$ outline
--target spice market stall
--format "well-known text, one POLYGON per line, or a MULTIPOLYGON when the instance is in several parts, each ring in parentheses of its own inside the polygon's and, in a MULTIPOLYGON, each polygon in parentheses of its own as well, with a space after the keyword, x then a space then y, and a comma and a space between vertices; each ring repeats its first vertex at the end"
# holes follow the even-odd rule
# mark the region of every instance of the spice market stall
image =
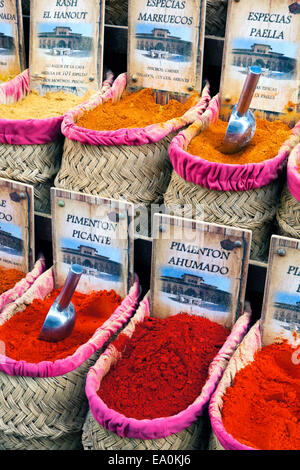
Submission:
POLYGON ((1 418, 0 431, 0 449, 37 450, 80 449, 82 428, 87 410, 87 402, 84 391, 86 373, 115 333, 127 322, 135 310, 139 296, 139 284, 132 271, 131 237, 128 225, 132 217, 132 208, 127 205, 81 195, 58 192, 54 190, 52 202, 54 245, 54 267, 43 273, 25 294, 2 310, 0 316, 0 339, 5 348, 0 357, 1 418), (66 293, 64 282, 72 264, 84 271, 72 299, 76 314, 75 325, 68 335, 57 340, 45 339, 44 332, 49 309, 55 300, 59 302, 60 296, 66 293), (85 227, 85 233, 95 240, 87 246, 76 242, 81 219, 80 214, 85 216, 90 215, 96 229, 85 227), (104 244, 110 245, 110 258, 97 254, 104 244), (67 217, 72 213, 80 215, 71 220, 67 217), (113 238, 112 231, 118 231, 118 236, 113 238), (80 265, 75 264, 81 255, 80 265))
POLYGON ((193 217, 204 217, 207 221, 251 229, 253 233, 251 258, 263 262, 267 260, 270 236, 274 231, 276 209, 282 188, 287 158, 291 150, 300 141, 299 127, 294 127, 299 118, 298 90, 299 86, 299 55, 295 52, 293 57, 289 57, 291 44, 295 46, 299 41, 299 29, 298 16, 288 8, 289 1, 279 2, 260 1, 250 4, 230 0, 229 5, 220 90, 220 95, 214 97, 206 115, 201 116, 197 122, 174 138, 169 148, 169 154, 174 169, 169 186, 164 196, 165 204, 170 207, 175 206, 175 214, 183 206, 189 204, 194 210, 193 217), (253 119, 256 124, 256 133, 248 145, 229 153, 224 147, 223 143, 229 120, 233 119, 235 112, 246 120, 249 116, 249 104, 254 113, 253 119), (245 77, 258 67, 262 72, 251 103, 250 92, 243 96, 246 84, 245 77), (276 31, 259 29, 262 21, 270 21, 277 17, 279 25, 276 31), (267 39, 261 39, 262 31, 269 31, 267 39), (259 14, 253 13, 256 9, 263 12, 259 14), (197 212, 197 207, 201 209, 201 213, 197 212))
POLYGON ((247 331, 251 313, 243 313, 245 285, 251 238, 250 232, 156 214, 154 218, 155 234, 153 247, 151 292, 141 303, 137 312, 129 324, 89 371, 86 384, 86 391, 90 408, 83 430, 83 445, 86 450, 179 450, 206 449, 208 432, 206 420, 202 415, 231 355, 247 331), (206 252, 205 262, 201 262, 200 251, 206 252), (183 246, 190 248, 182 254, 183 246))
POLYGON ((299 403, 297 396, 299 389, 299 314, 299 294, 299 277, 297 281, 297 272, 299 264, 299 240, 274 236, 271 242, 268 274, 262 315, 262 319, 253 326, 229 362, 228 366, 212 398, 209 408, 213 432, 210 449, 245 450, 299 450, 299 403))
MULTIPOLYGON (((66 137, 61 168, 55 180, 56 187, 114 198, 122 198, 141 206, 151 213, 151 204, 160 204, 164 193, 169 183, 171 169, 168 153, 168 147, 171 139, 175 132, 192 122, 204 111, 210 98, 209 85, 205 86, 201 95, 205 8, 205 1, 195 0, 186 3, 176 18, 180 25, 181 37, 174 36, 169 32, 177 29, 172 26, 174 15, 166 15, 164 6, 157 5, 149 6, 146 1, 140 2, 130 0, 129 5, 128 52, 128 73, 119 75, 111 89, 105 96, 90 100, 86 105, 77 111, 66 114, 61 130, 66 137), (159 28, 154 18, 164 15, 165 23, 163 30, 159 28), (150 24, 146 28, 143 19, 146 15, 150 24)), ((149 230, 147 225, 142 234, 148 236, 149 230)))

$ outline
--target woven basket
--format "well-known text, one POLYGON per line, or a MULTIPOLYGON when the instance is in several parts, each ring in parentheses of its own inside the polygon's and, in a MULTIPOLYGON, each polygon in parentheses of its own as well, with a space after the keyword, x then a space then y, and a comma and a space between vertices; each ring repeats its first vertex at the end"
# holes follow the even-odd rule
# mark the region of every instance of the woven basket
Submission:
MULTIPOLYGON (((118 101, 126 88, 127 74, 120 74, 107 94, 96 99, 92 99, 75 112, 66 113, 61 130, 65 136, 62 164, 55 180, 55 186, 62 189, 78 191, 90 194, 116 199, 123 199, 144 207, 149 217, 151 210, 151 204, 160 204, 170 181, 172 167, 169 160, 168 147, 176 131, 191 122, 205 110, 210 98, 208 84, 204 89, 200 101, 181 117, 172 119, 163 124, 154 124, 144 128, 124 129, 119 129, 115 131, 97 131, 78 127, 76 123, 79 117, 88 111, 110 100, 118 101)), ((144 235, 148 235, 148 224, 142 224, 147 226, 140 231, 144 235)))
MULTIPOLYGON (((200 394, 191 406, 180 413, 171 417, 142 420, 128 418, 114 410, 109 409, 102 400, 98 397, 97 392, 101 386, 101 379, 118 360, 120 355, 113 342, 87 374, 86 391, 90 407, 83 429, 82 441, 85 450, 191 450, 207 448, 210 429, 206 406, 224 370, 231 355, 244 336, 249 326, 250 314, 246 312, 234 326, 231 334, 210 365, 209 376, 200 394)), ((141 303, 136 313, 122 332, 130 337, 133 333, 137 324, 142 322, 150 316, 148 294, 141 303)))
POLYGON ((291 131, 291 135, 278 151, 278 154, 274 157, 259 163, 250 163, 243 165, 234 165, 211 162, 205 159, 205 154, 197 156, 191 155, 187 150, 190 141, 213 123, 218 118, 219 110, 219 97, 217 94, 211 101, 206 111, 191 125, 186 129, 180 132, 172 141, 169 148, 169 156, 174 169, 169 186, 164 196, 164 202, 167 208, 176 215, 202 219, 208 222, 232 226, 252 230, 251 258, 260 261, 267 261, 270 239, 275 223, 276 207, 279 201, 283 183, 282 171, 286 166, 287 159, 292 149, 296 147, 300 139, 300 134, 297 126, 291 131), (181 214, 184 207, 185 213, 181 214))
MULTIPOLYGON (((30 184, 34 186, 34 203, 36 211, 41 212, 50 213, 50 189, 53 184, 56 175, 60 167, 63 148, 63 137, 61 133, 61 124, 64 116, 45 119, 18 120, 12 121, 3 119, 0 125, 0 177, 22 182, 26 184, 30 184), (3 134, 1 130, 3 124, 3 134)), ((6 83, 0 95, 2 101, 6 98, 7 104, 17 101, 27 95, 29 91, 29 71, 27 70, 10 82, 6 83), (23 80, 19 79, 23 76, 23 80)), ((103 84, 102 88, 97 95, 103 93, 110 88, 113 78, 109 72, 109 77, 103 84)))
POLYGON ((226 21, 227 15, 227 8, 228 0, 207 0, 206 15, 206 26, 205 31, 206 35, 213 35, 221 37, 225 36, 226 21))
MULTIPOLYGON (((4 356, 0 356, 0 394, 1 398, 0 417, 0 449, 41 450, 82 449, 81 443, 82 429, 88 409, 88 404, 85 393, 85 380, 87 372, 99 357, 108 343, 130 318, 136 307, 138 300, 139 287, 136 281, 129 294, 106 323, 102 325, 88 342, 80 346, 74 354, 65 359, 52 362, 42 362, 38 364, 30 364, 23 361, 15 361, 4 356)), ((3 309, 0 316, 0 325, 30 304, 34 298, 44 298, 53 288, 53 271, 49 270, 40 276, 33 286, 18 300, 3 309)))
POLYGON ((172 167, 168 155, 168 147, 172 138, 176 134, 172 134, 153 144, 137 146, 101 146, 85 145, 78 142, 65 139, 62 164, 59 172, 55 180, 55 186, 65 189, 83 192, 104 197, 119 199, 123 198, 130 202, 148 205, 160 202, 163 194, 166 190, 170 181, 172 167))
POLYGON ((88 405, 84 392, 85 378, 89 369, 97 359, 102 351, 98 351, 74 371, 59 377, 42 378, 34 377, 10 376, 4 373, 0 373, 1 406, 0 411, 0 450, 14 449, 23 450, 44 450, 81 449, 82 428, 88 409, 88 405))
POLYGON ((179 433, 173 434, 165 438, 144 440, 129 438, 123 438, 116 434, 111 432, 100 425, 94 418, 89 410, 83 429, 82 440, 84 450, 111 450, 115 451, 120 450, 158 450, 162 451, 175 450, 207 450, 208 434, 207 422, 202 416, 198 421, 179 433))
POLYGON ((214 191, 201 186, 186 181, 173 171, 170 184, 164 196, 164 202, 167 208, 176 215, 182 216, 181 208, 187 205, 188 210, 184 212, 184 217, 193 218, 201 218, 207 222, 237 227, 252 230, 251 258, 257 260, 266 260, 268 256, 269 242, 273 227, 277 204, 279 200, 282 184, 280 178, 270 184, 256 189, 238 192, 234 191, 214 191))
MULTIPOLYGON (((207 0, 206 15, 206 34, 208 35, 225 36, 225 30, 228 0, 207 0)), ((106 0, 105 5, 105 23, 111 25, 128 25, 128 0, 106 0)))
POLYGON ((212 431, 209 442, 209 450, 255 450, 252 448, 242 444, 225 430, 222 419, 223 397, 225 395, 227 388, 233 385, 235 375, 248 364, 254 361, 254 356, 257 350, 261 349, 261 340, 260 321, 257 321, 244 338, 230 359, 226 369, 216 389, 211 398, 209 406, 209 414, 212 427, 212 431))
MULTIPOLYGON (((276 216, 278 227, 278 233, 281 235, 298 239, 300 236, 300 175, 299 171, 300 163, 300 143, 292 151, 288 159, 287 174, 287 183, 284 188, 279 206, 278 205, 276 216)), ((300 120, 296 127, 300 128, 300 120)))
POLYGON ((300 237, 300 202, 294 198, 288 189, 286 184, 281 195, 281 200, 276 213, 276 218, 278 226, 278 231, 279 235, 299 239, 300 237))
POLYGON ((30 13, 30 0, 22 0, 22 13, 25 15, 29 15, 30 13))
POLYGON ((26 184, 30 184, 34 186, 34 205, 35 211, 41 212, 50 213, 50 188, 53 182, 53 178, 58 172, 60 165, 63 146, 63 138, 61 137, 50 143, 38 145, 18 145, 0 144, 0 177, 21 182, 26 184))

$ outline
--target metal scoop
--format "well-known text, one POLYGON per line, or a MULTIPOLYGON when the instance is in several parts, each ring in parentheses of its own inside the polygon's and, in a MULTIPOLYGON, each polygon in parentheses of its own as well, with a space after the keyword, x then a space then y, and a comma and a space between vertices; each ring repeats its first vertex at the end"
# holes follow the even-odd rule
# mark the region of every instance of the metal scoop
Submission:
POLYGON ((245 82, 238 104, 233 109, 229 122, 223 144, 220 149, 221 152, 225 154, 232 154, 238 152, 250 142, 255 133, 256 127, 256 122, 253 114, 249 109, 256 87, 262 72, 260 67, 256 66, 252 66, 245 82))
POLYGON ((51 342, 57 342, 63 340, 71 334, 75 324, 76 314, 74 306, 71 302, 71 299, 77 286, 83 272, 83 268, 79 265, 75 264, 71 266, 71 267, 67 278, 60 294, 54 302, 47 315, 43 326, 39 336, 40 340, 51 342))

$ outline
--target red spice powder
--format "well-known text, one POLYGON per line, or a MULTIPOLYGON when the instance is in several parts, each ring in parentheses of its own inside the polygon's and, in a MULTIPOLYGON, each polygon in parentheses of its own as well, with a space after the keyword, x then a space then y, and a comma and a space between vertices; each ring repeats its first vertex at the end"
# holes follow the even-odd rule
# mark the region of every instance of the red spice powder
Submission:
POLYGON ((25 273, 16 269, 7 269, 0 267, 0 295, 10 289, 14 287, 16 283, 23 279, 26 275, 25 273))
POLYGON ((129 417, 140 419, 163 417, 174 415, 183 410, 192 403, 199 395, 207 379, 209 365, 225 341, 230 331, 222 326, 207 319, 186 313, 182 313, 165 319, 150 318, 137 326, 131 339, 126 339, 125 334, 120 334, 117 341, 113 343, 122 352, 122 357, 103 379, 98 394, 109 407, 129 417))
POLYGON ((300 450, 300 365, 294 362, 300 357, 293 357, 295 349, 286 342, 279 344, 274 344, 264 347, 255 354, 255 360, 239 371, 234 378, 233 386, 228 388, 223 399, 223 423, 228 433, 241 443, 248 446, 264 450, 300 450))
POLYGON ((97 328, 101 326, 112 314, 122 301, 121 297, 113 291, 100 291, 89 294, 83 294, 75 291, 72 300, 76 310, 76 321, 74 329, 71 335, 65 339, 57 343, 52 343, 39 340, 38 338, 47 314, 52 304, 59 294, 62 289, 55 289, 43 300, 35 299, 24 311, 18 313, 0 327, 0 340, 5 342, 7 356, 16 360, 24 360, 33 363, 37 363, 45 360, 52 361, 63 358, 73 354, 79 346, 83 344, 91 338, 97 328))

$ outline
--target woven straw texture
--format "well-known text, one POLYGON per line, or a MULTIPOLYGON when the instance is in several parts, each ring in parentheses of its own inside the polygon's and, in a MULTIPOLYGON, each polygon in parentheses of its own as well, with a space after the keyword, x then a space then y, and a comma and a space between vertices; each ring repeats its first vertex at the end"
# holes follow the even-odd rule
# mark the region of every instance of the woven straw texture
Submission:
POLYGON ((83 429, 82 440, 83 446, 85 450, 159 450, 194 450, 198 449, 203 450, 207 447, 207 420, 205 416, 201 417, 198 421, 183 431, 177 434, 173 434, 165 438, 146 440, 123 438, 107 430, 98 423, 89 410, 83 429))
POLYGON ((30 0, 22 0, 22 13, 25 15, 29 15, 30 13, 30 0))
POLYGON ((39 211, 43 208, 48 208, 48 213, 50 210, 50 187, 53 181, 53 177, 57 174, 60 164, 62 152, 62 138, 42 145, 18 145, 0 144, 0 177, 17 181, 27 184, 33 185, 35 189, 35 210, 39 211))
MULTIPOLYGON (((206 34, 212 35, 223 36, 225 35, 225 29, 227 10, 227 6, 228 0, 207 0, 206 17, 206 34)), ((128 0, 106 0, 105 5, 105 24, 122 25, 128 25, 128 0)))
POLYGON ((224 37, 225 35, 226 20, 227 14, 227 8, 228 0, 207 0, 206 15, 206 29, 205 31, 207 35, 214 35, 224 37))
POLYGON ((252 235, 251 258, 263 261, 267 260, 269 245, 269 241, 273 227, 278 199, 280 192, 281 182, 279 178, 269 185, 253 190, 237 192, 233 191, 214 191, 192 183, 187 182, 183 179, 174 171, 171 178, 170 184, 165 194, 164 199, 165 204, 175 215, 184 215, 184 217, 201 218, 208 222, 237 227, 252 230, 252 235), (185 210, 184 214, 182 214, 182 206, 187 204, 191 210, 185 210))
POLYGON ((81 441, 82 429, 88 409, 88 404, 85 394, 85 378, 89 368, 94 364, 103 350, 99 350, 79 367, 65 375, 48 378, 13 376, 0 372, 0 395, 1 399, 0 416, 0 450, 63 450, 82 449, 81 441))
POLYGON ((55 186, 63 189, 83 192, 104 197, 119 199, 123 198, 132 203, 148 205, 159 202, 167 188, 170 181, 172 167, 168 155, 168 147, 174 133, 155 143, 138 146, 100 146, 86 145, 65 138, 62 166, 55 180, 55 186))
POLYGON ((209 443, 209 450, 225 450, 221 445, 219 441, 213 431, 212 431, 210 436, 209 443))
POLYGON ((291 237, 296 239, 300 238, 300 202, 295 199, 288 190, 287 185, 285 185, 282 194, 280 203, 277 209, 276 217, 278 226, 278 233, 283 236, 291 237))

